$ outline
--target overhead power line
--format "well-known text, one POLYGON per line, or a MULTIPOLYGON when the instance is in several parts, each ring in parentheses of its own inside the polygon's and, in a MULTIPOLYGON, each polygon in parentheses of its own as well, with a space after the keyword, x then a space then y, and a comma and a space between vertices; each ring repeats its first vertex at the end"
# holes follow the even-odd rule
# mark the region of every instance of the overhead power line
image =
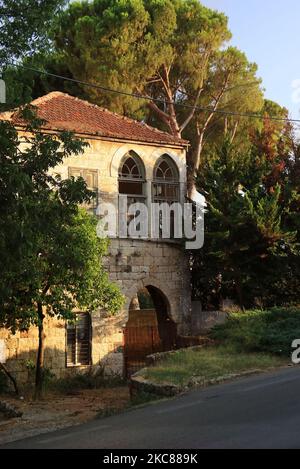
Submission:
MULTIPOLYGON (((89 87, 103 91, 116 94, 143 100, 156 102, 165 105, 171 104, 190 109, 194 109, 199 111, 225 115, 226 116, 259 119, 264 119, 265 116, 253 113, 245 113, 233 111, 229 111, 218 109, 214 109, 210 107, 195 106, 187 103, 176 103, 162 99, 136 93, 132 93, 109 88, 101 85, 87 82, 73 78, 67 77, 54 73, 15 63, 10 63, 9 65, 27 70, 32 72, 49 76, 66 81, 89 87)), ((274 121, 300 124, 300 119, 283 118, 275 116, 268 116, 268 119, 274 121)))

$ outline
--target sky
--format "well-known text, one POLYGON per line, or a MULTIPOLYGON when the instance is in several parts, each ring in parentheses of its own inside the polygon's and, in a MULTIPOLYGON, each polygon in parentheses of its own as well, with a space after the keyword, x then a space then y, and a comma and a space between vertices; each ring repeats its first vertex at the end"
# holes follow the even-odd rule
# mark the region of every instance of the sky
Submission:
POLYGON ((290 110, 290 117, 300 120, 300 0, 202 0, 200 3, 223 12, 229 17, 229 28, 233 35, 231 44, 244 51, 251 62, 256 62, 258 66, 258 75, 262 78, 266 98, 273 100, 290 110))

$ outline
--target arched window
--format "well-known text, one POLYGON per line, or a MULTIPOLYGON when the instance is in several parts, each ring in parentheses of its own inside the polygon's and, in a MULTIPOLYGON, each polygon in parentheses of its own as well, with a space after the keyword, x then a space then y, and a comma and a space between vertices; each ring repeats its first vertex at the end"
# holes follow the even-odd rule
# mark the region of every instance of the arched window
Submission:
POLYGON ((157 228, 156 236, 160 238, 175 238, 178 232, 175 228, 181 224, 182 220, 176 216, 174 210, 176 210, 175 203, 180 201, 179 171, 176 165, 168 155, 163 155, 157 162, 154 168, 154 172, 152 188, 152 198, 154 203, 159 204, 161 210, 158 213, 158 219, 154 224, 157 228), (167 204, 170 210, 165 210, 165 205, 167 204))
POLYGON ((139 157, 135 152, 131 151, 124 156, 121 162, 119 170, 119 193, 122 194, 127 195, 130 200, 130 203, 135 203, 133 202, 138 201, 134 199, 144 199, 145 197, 144 191, 145 175, 144 165, 139 157))
POLYGON ((160 157, 154 169, 153 188, 153 200, 156 202, 165 202, 169 203, 178 202, 180 198, 179 195, 179 176, 178 169, 172 159, 168 155, 164 155, 160 157))
MULTIPOLYGON (((135 152, 131 151, 122 158, 119 170, 119 195, 127 195, 127 211, 126 218, 128 227, 132 220, 135 223, 136 237, 142 237, 146 226, 142 227, 138 220, 138 216, 141 212, 137 210, 133 213, 130 207, 137 203, 145 204, 146 200, 145 189, 145 171, 143 163, 139 156, 135 152)), ((123 207, 119 206, 119 210, 123 211, 123 207)), ((129 235, 134 236, 129 233, 129 235)))

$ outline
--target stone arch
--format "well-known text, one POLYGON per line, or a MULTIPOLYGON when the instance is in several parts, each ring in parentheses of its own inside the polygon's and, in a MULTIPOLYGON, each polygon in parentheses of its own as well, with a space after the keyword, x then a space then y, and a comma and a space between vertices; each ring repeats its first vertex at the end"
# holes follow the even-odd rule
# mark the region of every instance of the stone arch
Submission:
POLYGON ((170 313, 171 309, 170 303, 167 297, 160 288, 155 287, 152 285, 147 285, 146 288, 151 296, 155 308, 158 326, 159 336, 162 342, 163 350, 169 350, 173 349, 176 343, 177 333, 177 329, 176 322, 172 318, 170 313))
POLYGON ((168 315, 170 319, 177 323, 179 318, 177 316, 177 312, 174 308, 170 300, 171 294, 167 288, 163 288, 160 282, 156 279, 147 277, 143 280, 133 282, 134 285, 126 291, 125 297, 125 301, 122 312, 125 313, 124 319, 126 323, 128 320, 128 313, 130 305, 132 298, 136 296, 141 289, 151 286, 155 288, 160 291, 163 296, 166 300, 167 305, 168 315))
POLYGON ((138 155, 142 162, 143 162, 145 169, 145 173, 146 179, 148 178, 147 169, 147 165, 145 165, 146 154, 145 153, 141 148, 135 148, 134 145, 124 144, 116 150, 116 151, 113 155, 110 164, 110 176, 115 178, 117 179, 118 178, 119 168, 121 164, 121 162, 124 156, 128 153, 133 152, 138 155))
POLYGON ((145 366, 147 356, 154 353, 176 349, 177 339, 177 326, 170 316, 170 303, 167 296, 162 291, 160 287, 156 287, 145 280, 145 285, 136 292, 134 297, 130 301, 128 320, 124 329, 124 370, 127 377, 145 366))
POLYGON ((159 290, 160 290, 167 300, 169 305, 168 310, 168 314, 171 320, 172 319, 176 324, 180 324, 181 320, 181 309, 180 305, 178 301, 172 299, 174 296, 174 291, 171 291, 168 285, 162 285, 162 282, 153 277, 151 277, 144 280, 143 281, 143 286, 146 287, 147 285, 151 285, 155 287, 159 290))
MULTIPOLYGON (((186 164, 185 159, 180 158, 176 152, 171 151, 164 148, 157 148, 152 152, 151 157, 150 157, 153 162, 153 166, 152 164, 153 169, 154 169, 156 163, 159 159, 160 158, 164 156, 164 155, 169 157, 173 162, 177 169, 179 174, 179 183, 184 184, 186 184, 186 164)), ((153 179, 153 170, 152 173, 151 180, 153 179)))
POLYGON ((134 170, 131 168, 125 168, 128 170, 126 177, 127 176, 133 177, 138 179, 145 180, 146 173, 145 166, 145 165, 141 157, 133 150, 128 151, 130 152, 125 153, 123 157, 120 162, 119 170, 119 174, 118 175, 120 179, 120 173, 124 166, 126 167, 126 162, 130 161, 131 162, 133 163, 133 168, 136 169, 136 172, 132 174, 130 171, 134 170))
POLYGON ((171 318, 170 309, 171 311, 170 303, 167 296, 165 294, 161 289, 161 286, 159 289, 158 287, 151 284, 149 284, 146 281, 147 285, 145 287, 148 291, 152 298, 155 307, 158 307, 163 306, 165 309, 165 314, 169 317, 171 318))
POLYGON ((161 292, 166 301, 168 314, 169 318, 176 322, 177 316, 175 311, 170 300, 171 296, 171 294, 166 287, 163 287, 160 281, 159 281, 154 278, 147 278, 143 280, 142 281, 142 287, 146 288, 150 286, 151 286, 155 288, 161 292))
POLYGON ((165 154, 161 155, 156 161, 153 170, 153 179, 170 179, 170 175, 173 182, 179 182, 179 169, 177 165, 174 161, 169 155, 165 153, 165 154), (164 170, 161 169, 164 164, 164 170))

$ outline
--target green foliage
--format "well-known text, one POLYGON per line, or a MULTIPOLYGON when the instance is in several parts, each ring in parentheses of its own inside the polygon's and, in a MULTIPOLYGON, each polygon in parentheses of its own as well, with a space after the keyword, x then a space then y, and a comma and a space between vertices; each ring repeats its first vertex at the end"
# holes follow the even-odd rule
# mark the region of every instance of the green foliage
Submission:
POLYGON ((53 20, 53 16, 57 14, 67 2, 64 0, 17 0, 0 0, 0 64, 6 64, 11 60, 22 57, 37 51, 38 49, 49 46, 49 38, 48 34, 53 20))
POLYGON ((249 62, 244 54, 236 48, 224 46, 231 36, 225 15, 204 6, 197 0, 132 0, 125 2, 121 0, 95 0, 91 1, 73 2, 53 20, 50 30, 53 43, 49 54, 36 54, 24 60, 24 64, 65 76, 115 89, 119 91, 158 98, 162 103, 140 99, 81 85, 77 85, 46 76, 40 76, 30 71, 9 69, 4 73, 8 86, 8 97, 7 108, 23 103, 54 89, 65 91, 120 113, 142 119, 153 125, 170 132, 177 137, 182 135, 190 140, 192 144, 188 157, 191 171, 198 167, 202 151, 221 141, 225 133, 233 139, 237 139, 241 146, 247 146, 249 127, 257 129, 258 123, 252 120, 195 111, 195 105, 239 112, 261 112, 263 105, 261 82, 256 76, 257 66, 249 62), (180 107, 185 103, 190 107, 180 107))
POLYGON ((81 98, 86 98, 86 96, 81 88, 75 83, 62 80, 58 78, 35 72, 34 69, 39 70, 46 71, 53 74, 73 78, 60 53, 52 52, 36 53, 32 56, 24 58, 22 62, 20 63, 21 67, 7 66, 3 72, 2 77, 6 85, 6 104, 0 104, 0 110, 14 109, 22 105, 30 103, 31 101, 52 91, 62 91, 81 98))
POLYGON ((196 168, 204 145, 208 146, 224 136, 224 131, 233 138, 243 133, 246 127, 239 118, 229 118, 211 113, 196 112, 194 105, 226 109, 237 112, 260 112, 263 106, 261 82, 256 76, 257 66, 249 62, 243 53, 234 47, 223 48, 231 36, 228 29, 226 16, 204 6, 197 0, 132 0, 128 2, 108 0, 73 2, 61 16, 54 29, 54 40, 57 50, 64 55, 66 65, 75 78, 122 91, 158 98, 166 103, 150 102, 90 88, 82 87, 91 101, 124 114, 146 119, 151 124, 168 131, 177 137, 183 135, 193 143, 189 155, 189 166, 196 168), (182 107, 178 105, 186 104, 190 107, 182 107))
POLYGON ((29 360, 31 359, 25 361, 25 366, 28 371, 31 372, 35 370, 35 362, 34 364, 33 360, 29 360))
MULTIPOLYGON (((119 1, 96 0, 92 2, 81 2, 72 3, 62 17, 56 28, 55 41, 57 49, 63 52, 65 61, 75 78, 99 84, 99 77, 101 77, 101 85, 127 92, 131 92, 141 80, 149 61, 149 56, 146 43, 143 39, 144 31, 149 21, 149 17, 141 0, 131 0, 127 2, 119 1)), ((125 104, 135 110, 140 106, 137 101, 111 94, 104 94, 100 91, 88 89, 89 99, 96 103, 108 106, 114 110, 123 112, 125 104)), ((149 32, 149 42, 151 36, 149 32)))
MULTIPOLYGON (((208 75, 204 83, 198 104, 203 107, 220 109, 224 112, 243 114, 260 114, 264 104, 263 97, 263 91, 261 87, 261 81, 257 76, 257 65, 248 61, 246 55, 236 48, 231 46, 223 50, 217 50, 211 57, 208 66, 208 75)), ((196 112, 193 125, 187 130, 186 134, 193 143, 191 152, 204 151, 203 157, 207 154, 216 146, 221 146, 224 140, 224 136, 231 141, 235 141, 240 148, 247 149, 249 145, 249 135, 251 130, 259 127, 259 121, 249 118, 206 112, 196 112)))
MULTIPOLYGON (((167 96, 169 91, 175 96, 182 79, 192 89, 196 90, 201 87, 207 71, 207 62, 211 52, 221 45, 223 41, 231 38, 227 28, 227 17, 205 7, 195 0, 131 0, 126 2, 119 0, 95 0, 72 3, 57 24, 54 36, 56 47, 65 53, 65 61, 75 78, 86 80, 127 92, 133 92, 152 95, 170 100, 171 96, 167 96), (172 83, 170 90, 166 91, 166 80, 172 83)), ((142 116, 146 110, 144 102, 131 98, 90 89, 86 91, 93 102, 105 105, 119 112, 142 116)))
POLYGON ((229 345, 238 352, 264 352, 289 357, 292 351, 291 345, 294 340, 300 336, 300 309, 296 307, 290 308, 274 308, 265 311, 257 310, 230 314, 226 323, 222 325, 215 326, 211 333, 211 337, 221 342, 222 344, 229 345))
POLYGON ((83 178, 63 180, 52 174, 52 170, 71 154, 78 155, 86 144, 77 140, 69 133, 63 133, 58 136, 43 134, 40 129, 41 122, 33 117, 31 110, 27 109, 23 112, 31 118, 27 128, 32 134, 21 143, 22 138, 10 123, 2 121, 0 125, 0 197, 1 201, 0 214, 0 266, 2 273, 0 291, 0 324, 14 331, 20 328, 25 329, 32 325, 40 325, 42 318, 38 306, 43 309, 43 313, 65 319, 72 319, 74 308, 93 310, 101 306, 115 314, 120 308, 124 300, 117 287, 110 283, 101 261, 107 250, 107 241, 98 238, 96 231, 97 220, 77 205, 91 200, 93 193, 86 188, 83 178))
POLYGON ((201 251, 192 253, 194 262, 193 275, 194 296, 202 299, 204 308, 218 308, 223 298, 229 297, 237 302, 242 307, 251 307, 256 304, 265 305, 283 304, 289 301, 298 301, 300 292, 299 286, 291 292, 292 288, 288 288, 289 281, 293 279, 292 286, 296 287, 297 271, 296 265, 299 261, 299 232, 295 221, 299 215, 299 207, 294 205, 298 198, 297 191, 291 189, 291 178, 295 160, 290 153, 288 157, 277 148, 272 158, 268 153, 263 154, 254 144, 247 152, 242 153, 227 139, 222 146, 204 160, 201 166, 197 182, 199 191, 206 195, 208 205, 205 220, 205 244, 201 251), (274 169, 279 162, 287 160, 290 165, 289 171, 275 173, 274 169), (285 295, 280 286, 284 283, 290 295, 285 295))
POLYGON ((43 367, 42 372, 42 378, 43 388, 46 389, 48 388, 55 377, 54 373, 52 372, 50 368, 46 367, 43 367))

